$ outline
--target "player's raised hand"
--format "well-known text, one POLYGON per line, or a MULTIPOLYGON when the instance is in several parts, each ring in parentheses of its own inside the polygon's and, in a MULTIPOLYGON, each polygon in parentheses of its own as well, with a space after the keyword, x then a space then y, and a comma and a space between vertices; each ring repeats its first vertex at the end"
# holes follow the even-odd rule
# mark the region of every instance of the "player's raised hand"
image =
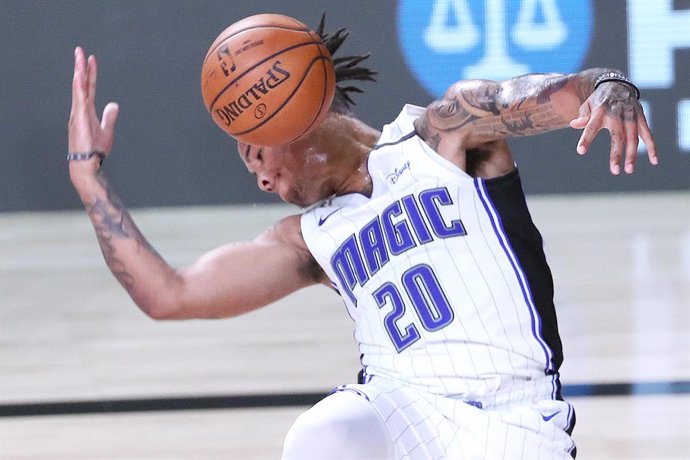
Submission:
POLYGON ((580 107, 578 117, 570 122, 571 127, 577 129, 584 129, 577 146, 578 154, 585 154, 598 132, 603 129, 608 129, 611 138, 610 165, 611 173, 615 175, 620 173, 621 160, 625 151, 624 171, 629 174, 633 172, 640 136, 644 142, 646 146, 650 163, 654 165, 659 164, 654 139, 646 120, 642 107, 637 99, 635 90, 626 84, 615 82, 607 82, 600 85, 580 107))
POLYGON ((80 159, 88 157, 87 161, 70 161, 70 171, 88 169, 94 171, 98 169, 100 156, 92 153, 97 152, 103 155, 108 155, 112 149, 114 128, 118 113, 118 105, 112 102, 106 105, 101 120, 99 120, 95 106, 97 74, 97 66, 95 56, 86 57, 81 47, 76 47, 75 52, 74 70, 72 86, 72 104, 68 127, 68 154, 74 154, 73 158, 80 159))

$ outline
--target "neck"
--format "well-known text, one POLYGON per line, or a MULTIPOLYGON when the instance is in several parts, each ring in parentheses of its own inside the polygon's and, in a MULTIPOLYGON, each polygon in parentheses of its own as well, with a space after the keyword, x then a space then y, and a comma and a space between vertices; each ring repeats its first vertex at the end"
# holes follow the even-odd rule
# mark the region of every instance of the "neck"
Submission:
POLYGON ((380 136, 380 132, 358 120, 350 117, 343 117, 347 120, 337 119, 338 130, 345 135, 332 137, 335 142, 333 146, 337 163, 336 167, 339 175, 335 188, 335 195, 341 195, 352 193, 360 193, 370 197, 372 186, 372 181, 367 166, 368 156, 380 136))

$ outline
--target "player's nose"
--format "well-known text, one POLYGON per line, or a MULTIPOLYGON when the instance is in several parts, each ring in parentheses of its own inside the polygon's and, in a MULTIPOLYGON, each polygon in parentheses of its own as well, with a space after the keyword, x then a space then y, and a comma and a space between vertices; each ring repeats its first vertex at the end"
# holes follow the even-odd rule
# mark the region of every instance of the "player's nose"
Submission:
POLYGON ((274 186, 275 176, 271 175, 264 171, 256 173, 257 180, 257 184, 260 190, 271 193, 274 191, 274 186))

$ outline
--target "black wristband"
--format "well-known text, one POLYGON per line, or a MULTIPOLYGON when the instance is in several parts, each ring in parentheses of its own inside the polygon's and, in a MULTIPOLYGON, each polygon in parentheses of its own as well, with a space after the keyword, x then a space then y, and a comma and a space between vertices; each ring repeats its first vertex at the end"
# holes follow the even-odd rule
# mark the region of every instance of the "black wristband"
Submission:
POLYGON ((99 159, 99 163, 101 166, 106 156, 105 152, 97 151, 93 151, 88 153, 67 153, 67 161, 83 161, 88 160, 97 155, 99 159))
POLYGON ((599 75, 595 81, 594 86, 595 91, 602 83, 608 82, 618 82, 626 85, 630 87, 635 91, 637 100, 641 99, 640 98, 640 92, 636 85, 629 79, 623 75, 616 72, 611 71, 599 75))

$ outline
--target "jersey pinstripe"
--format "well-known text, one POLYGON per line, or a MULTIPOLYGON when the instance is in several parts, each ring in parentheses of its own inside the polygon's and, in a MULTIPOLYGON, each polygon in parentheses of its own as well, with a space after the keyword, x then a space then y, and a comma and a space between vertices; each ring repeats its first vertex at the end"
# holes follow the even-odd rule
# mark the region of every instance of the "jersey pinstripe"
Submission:
POLYGON ((539 235, 528 213, 517 170, 501 178, 486 181, 472 177, 434 152, 414 131, 413 122, 423 109, 408 104, 394 122, 384 127, 380 140, 368 157, 368 169, 373 182, 372 196, 353 194, 333 197, 310 208, 302 215, 302 231, 307 246, 339 292, 355 325, 355 338, 360 348, 365 376, 379 376, 404 382, 415 388, 435 394, 458 395, 464 400, 490 405, 521 399, 561 399, 557 371, 562 359, 553 304, 553 285, 539 235))

